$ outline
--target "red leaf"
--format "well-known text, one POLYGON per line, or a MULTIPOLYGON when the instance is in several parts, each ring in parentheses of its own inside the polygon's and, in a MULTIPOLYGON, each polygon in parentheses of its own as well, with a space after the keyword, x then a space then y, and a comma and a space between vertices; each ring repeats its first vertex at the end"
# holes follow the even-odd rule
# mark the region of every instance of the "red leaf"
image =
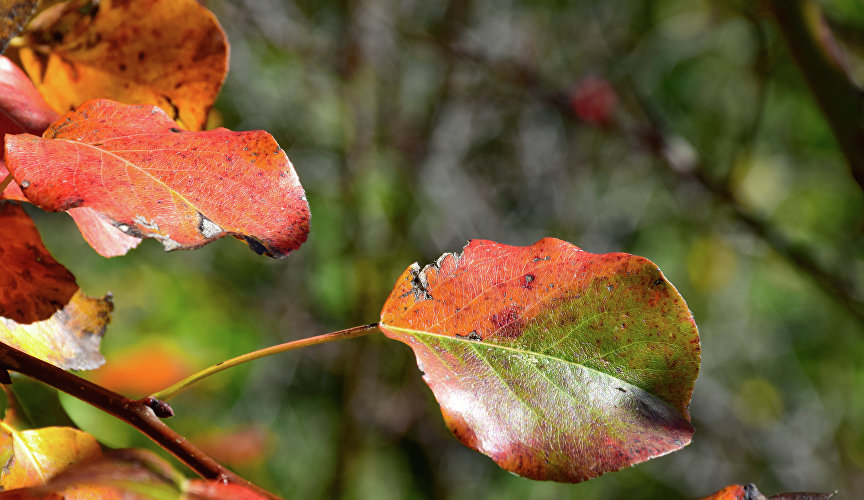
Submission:
POLYGON ((87 206, 110 220, 113 225, 130 236, 154 238, 161 241, 166 250, 197 247, 229 234, 245 240, 256 253, 282 258, 306 241, 309 224, 309 211, 304 192, 290 161, 272 137, 264 131, 237 132, 221 129, 205 132, 183 132, 165 113, 155 106, 129 106, 107 100, 93 100, 62 117, 46 131, 43 138, 25 134, 6 137, 7 168, 32 202, 45 210, 58 211, 87 206))
POLYGON ((503 468, 529 478, 577 482, 674 451, 688 444, 692 434, 687 409, 699 365, 700 349, 696 327, 684 301, 653 263, 643 258, 621 253, 594 255, 559 240, 547 238, 527 247, 513 247, 483 240, 472 240, 462 254, 447 254, 422 270, 415 264, 404 272, 382 310, 380 327, 386 335, 412 346, 425 380, 439 401, 447 426, 465 444, 488 455, 503 468))
MULTIPOLYGON (((51 109, 26 75, 6 57, 0 56, 0 135, 26 133, 41 135, 50 124, 57 119, 58 114, 51 109)), ((84 237, 97 252, 106 257, 122 255, 139 243, 140 239, 125 234, 115 228, 101 216, 86 207, 69 211, 84 237)), ((0 194, 0 198, 22 201, 29 201, 24 195, 19 186, 14 182, 9 184, 0 194)), ((0 182, 9 174, 3 161, 5 148, 0 153, 0 182)))
POLYGON ((27 324, 46 319, 65 306, 78 289, 75 278, 68 270, 54 259, 43 245, 37 229, 31 219, 18 204, 10 202, 0 202, 0 289, 0 316, 12 319, 18 323, 27 324))
POLYGON ((41 134, 58 116, 56 112, 52 110, 24 72, 4 56, 0 56, 0 133, 18 133, 25 132, 35 134, 41 134))

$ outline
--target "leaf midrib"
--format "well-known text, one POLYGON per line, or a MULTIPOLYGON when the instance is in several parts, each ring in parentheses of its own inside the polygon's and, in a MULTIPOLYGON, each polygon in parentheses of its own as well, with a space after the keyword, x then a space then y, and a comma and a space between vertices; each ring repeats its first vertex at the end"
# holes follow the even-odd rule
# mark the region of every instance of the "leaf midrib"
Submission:
MULTIPOLYGON (((611 378, 621 383, 638 388, 646 392, 659 400, 664 401, 656 395, 644 389, 613 375, 596 369, 581 363, 551 355, 487 342, 480 340, 472 340, 465 338, 440 334, 436 333, 395 326, 384 323, 380 323, 381 327, 387 329, 410 335, 435 337, 437 338, 472 346, 484 346, 530 356, 541 357, 553 361, 561 362, 611 378)), ((485 364, 491 364, 487 360, 485 364)))
POLYGON ((188 200, 184 195, 157 177, 147 171, 143 168, 115 153, 92 145, 84 142, 68 139, 61 138, 59 139, 52 139, 70 143, 74 145, 79 145, 88 147, 117 159, 121 162, 130 166, 150 178, 157 183, 163 186, 173 194, 175 194, 188 206, 200 212, 200 210, 197 205, 188 200))
POLYGON ((5 422, 0 421, 0 427, 1 427, 12 435, 13 441, 16 441, 21 444, 21 448, 25 453, 26 457, 32 465, 39 477, 41 483, 45 483, 47 479, 46 478, 45 473, 41 468, 32 451, 25 440, 21 437, 20 433, 10 426, 5 422))

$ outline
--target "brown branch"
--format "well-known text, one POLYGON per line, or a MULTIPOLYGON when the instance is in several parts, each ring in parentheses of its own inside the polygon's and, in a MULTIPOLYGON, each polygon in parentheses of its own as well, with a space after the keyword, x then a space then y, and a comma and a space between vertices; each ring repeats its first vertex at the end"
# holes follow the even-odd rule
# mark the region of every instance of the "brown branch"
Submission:
POLYGON ((815 0, 769 0, 768 4, 789 50, 796 62, 821 109, 847 161, 853 176, 860 187, 864 190, 864 93, 851 79, 843 65, 842 54, 815 0))
POLYGON ((153 409, 154 404, 146 399, 142 400, 133 400, 88 381, 0 342, 0 367, 23 374, 40 381, 75 397, 133 426, 204 478, 246 486, 269 498, 278 498, 230 471, 187 441, 158 418, 153 409))

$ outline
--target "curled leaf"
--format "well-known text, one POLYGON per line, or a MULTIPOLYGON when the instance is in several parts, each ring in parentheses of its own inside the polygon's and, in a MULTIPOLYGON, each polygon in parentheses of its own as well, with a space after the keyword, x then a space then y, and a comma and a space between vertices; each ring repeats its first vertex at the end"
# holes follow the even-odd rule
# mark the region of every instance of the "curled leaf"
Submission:
POLYGON ((447 254, 422 270, 415 263, 402 274, 382 311, 380 328, 388 336, 410 345, 426 382, 436 396, 449 429, 466 445, 488 455, 504 469, 529 478, 573 482, 581 481, 674 451, 688 444, 692 434, 687 408, 699 366, 700 350, 697 329, 683 299, 653 263, 643 258, 621 253, 594 255, 559 240, 547 238, 527 247, 515 247, 473 239, 461 254, 447 254))
POLYGON ((57 114, 46 102, 27 76, 10 60, 4 56, 0 56, 0 133, 19 133, 24 132, 36 134, 41 134, 57 118, 57 114))
POLYGON ((28 29, 25 46, 20 51, 22 64, 50 105, 59 112, 66 112, 93 98, 109 98, 131 104, 155 104, 190 130, 200 130, 205 126, 207 114, 220 89, 228 68, 228 43, 224 32, 213 14, 195 0, 103 0, 99 2, 74 0, 55 6, 36 16, 28 29))
POLYGON ((184 132, 162 111, 154 106, 130 106, 107 100, 93 100, 59 119, 40 138, 26 134, 6 137, 7 167, 29 200, 44 210, 59 211, 88 206, 126 234, 138 238, 156 238, 167 250, 195 248, 229 234, 245 240, 256 253, 282 258, 306 241, 309 225, 309 210, 303 189, 290 161, 271 135, 263 131, 237 132, 221 129, 204 132, 184 132))
POLYGON ((69 215, 73 218, 83 237, 91 247, 104 257, 111 257, 124 255, 130 250, 136 247, 143 240, 125 233, 113 226, 108 219, 89 207, 79 207, 68 210, 69 215))

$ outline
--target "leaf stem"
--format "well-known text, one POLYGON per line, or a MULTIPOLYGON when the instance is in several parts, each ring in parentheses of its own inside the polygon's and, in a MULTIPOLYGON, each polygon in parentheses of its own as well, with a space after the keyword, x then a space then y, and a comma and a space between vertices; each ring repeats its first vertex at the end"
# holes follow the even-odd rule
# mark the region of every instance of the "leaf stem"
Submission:
POLYGON ((285 343, 250 352, 213 365, 190 376, 165 389, 148 396, 161 401, 165 401, 175 396, 200 380, 222 371, 244 363, 268 356, 305 347, 364 336, 369 334, 376 330, 378 323, 373 323, 315 336, 285 343))
POLYGON ((77 376, 5 344, 0 342, 0 367, 31 377, 77 398, 130 424, 180 460, 202 477, 246 486, 269 498, 278 498, 235 474, 198 449, 160 420, 145 400, 133 400, 77 376))
POLYGON ((4 191, 7 186, 12 182, 13 178, 10 172, 1 182, 0 180, 0 195, 4 191))

